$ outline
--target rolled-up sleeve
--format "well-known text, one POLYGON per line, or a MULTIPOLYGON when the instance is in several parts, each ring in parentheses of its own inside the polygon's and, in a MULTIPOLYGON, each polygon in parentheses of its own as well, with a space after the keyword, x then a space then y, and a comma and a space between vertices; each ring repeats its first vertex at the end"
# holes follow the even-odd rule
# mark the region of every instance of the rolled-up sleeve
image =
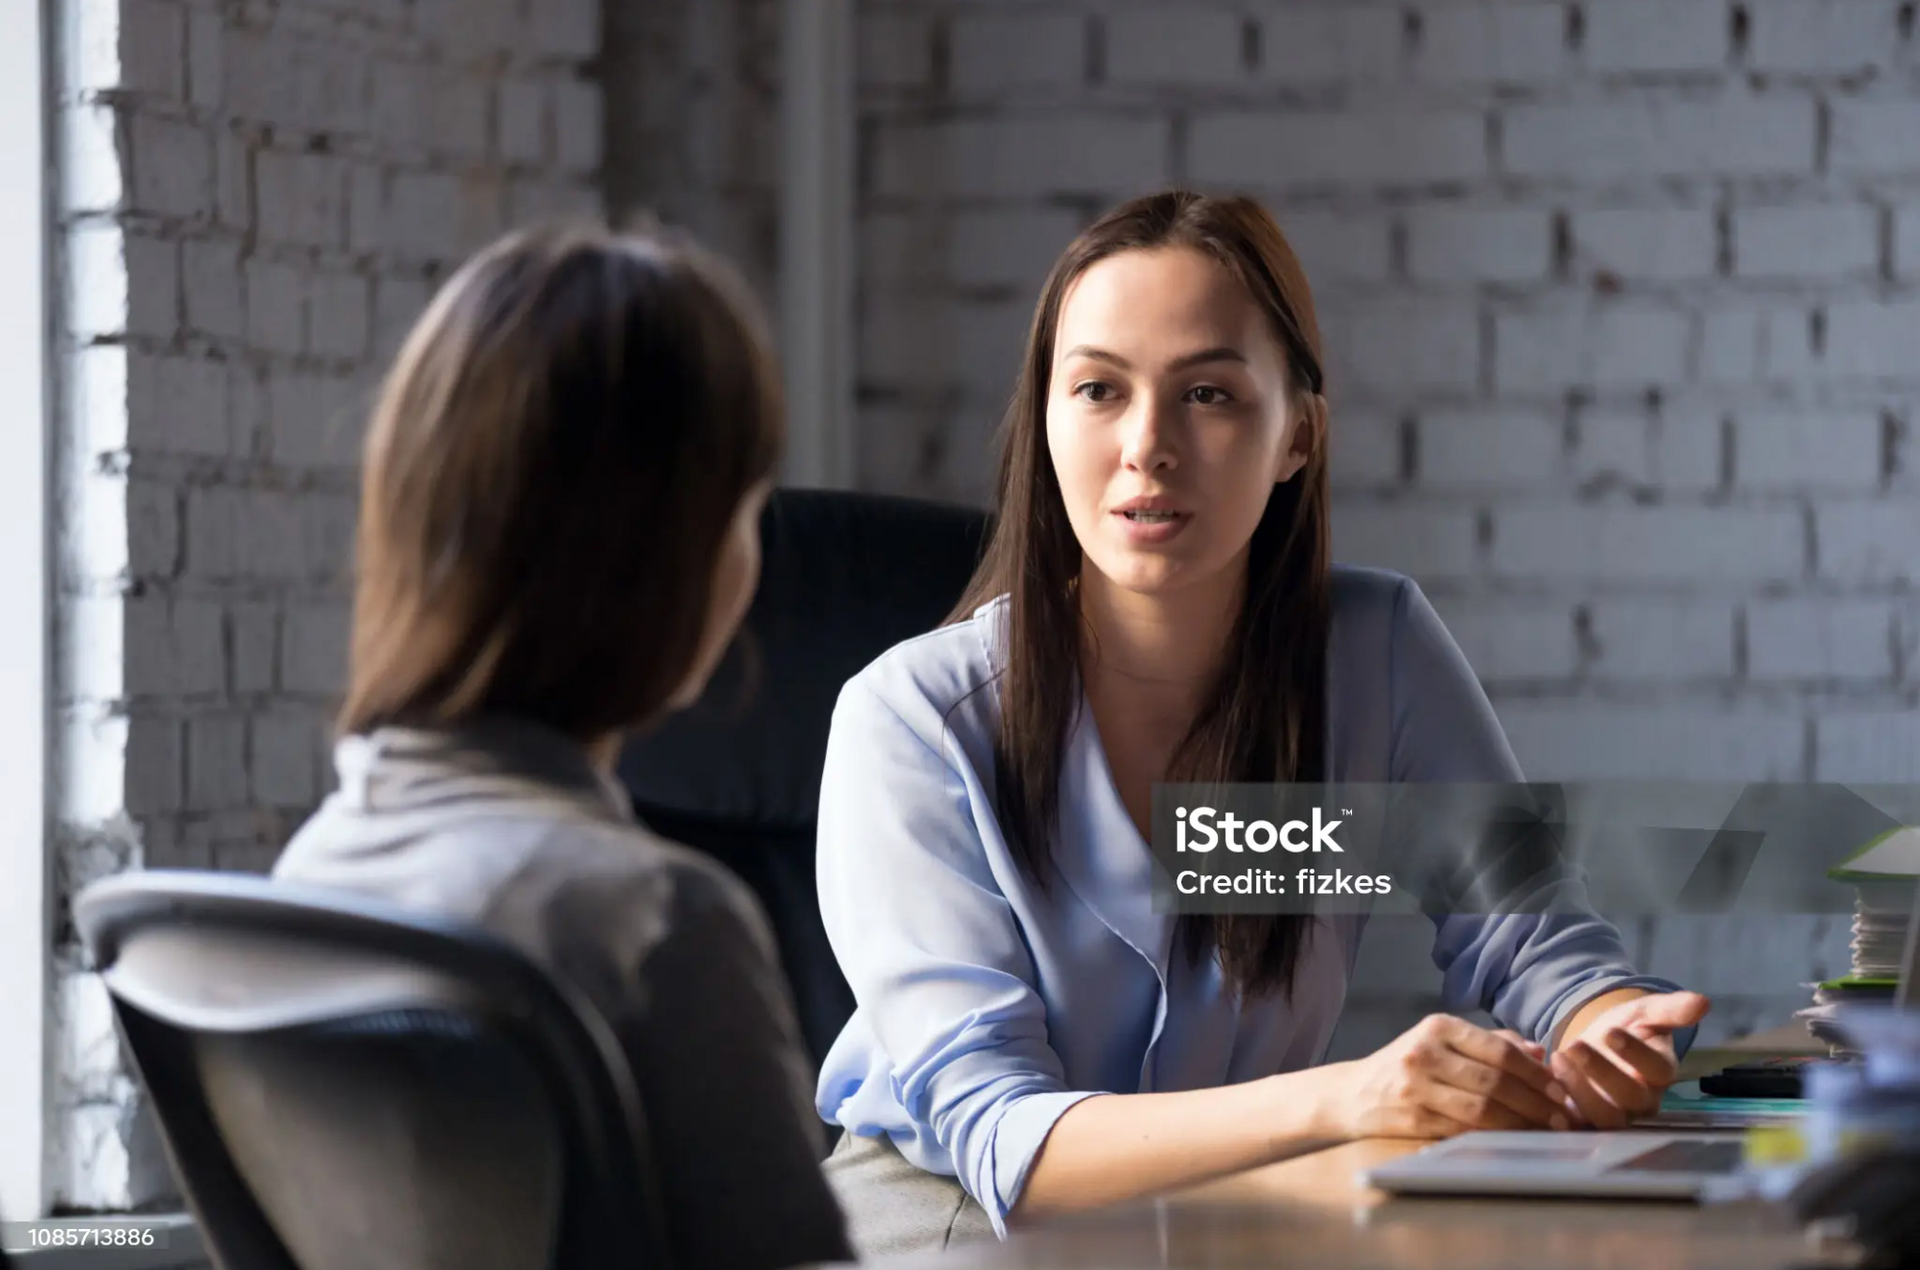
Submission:
MULTIPOLYGON (((824 927, 885 1065, 892 1093, 914 1124, 919 1156, 949 1159, 953 1172, 1002 1234, 1039 1148, 1062 1113, 1094 1092, 1068 1089, 1060 1059, 1049 1043, 1046 1010, 1015 914, 988 860, 966 782, 947 754, 943 730, 933 709, 917 727, 861 677, 844 688, 833 715, 819 804, 817 874, 824 927)), ((841 1092, 822 1087, 819 1110, 830 1119, 841 1092)))
MULTIPOLYGON (((1587 907, 1584 886, 1571 871, 1546 883, 1552 893, 1528 896, 1530 912, 1437 912, 1434 960, 1443 973, 1443 994, 1447 1009, 1485 1009, 1507 1027, 1546 1044, 1557 1027, 1581 1005, 1603 993, 1633 986, 1656 992, 1678 991, 1678 984, 1634 971, 1616 928, 1587 907)), ((1396 782, 1462 782, 1517 785, 1525 779, 1492 707, 1469 664, 1419 586, 1407 580, 1400 588, 1394 625, 1392 779, 1396 782)), ((1693 1028, 1674 1037, 1681 1054, 1692 1043, 1693 1028)))

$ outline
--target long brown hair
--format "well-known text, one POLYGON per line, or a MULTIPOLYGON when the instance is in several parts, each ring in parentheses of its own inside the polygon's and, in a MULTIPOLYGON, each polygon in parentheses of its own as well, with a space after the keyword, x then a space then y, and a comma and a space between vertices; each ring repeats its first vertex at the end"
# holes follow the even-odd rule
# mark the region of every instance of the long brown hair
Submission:
POLYGON ((448 281, 409 334, 382 389, 365 443, 349 685, 338 730, 357 734, 386 724, 449 725, 480 715, 508 715, 543 723, 583 741, 646 722, 661 712, 691 670, 704 633, 715 566, 741 500, 777 463, 783 435, 779 380, 757 308, 732 270, 688 241, 657 228, 619 236, 600 228, 555 226, 515 233, 481 252, 448 281))
MULTIPOLYGON (((996 524, 982 562, 949 620, 961 620, 1000 595, 1009 597, 996 767, 996 809, 1010 849, 1041 886, 1047 885, 1056 832, 1063 751, 1080 703, 1081 618, 1074 586, 1084 558, 1067 514, 1047 443, 1046 406, 1061 307, 1069 286, 1094 263, 1123 251, 1179 246, 1201 251, 1231 271, 1268 316, 1285 355, 1289 387, 1296 396, 1325 393, 1320 337, 1305 273, 1272 216, 1251 199, 1172 191, 1132 200, 1106 214, 1071 243, 1045 281, 1002 432, 996 524)), ((1223 667, 1166 773, 1169 781, 1319 782, 1325 768, 1325 664, 1331 617, 1327 446, 1316 444, 1303 469, 1274 488, 1252 538, 1244 601, 1223 667)), ((1313 925, 1308 916, 1186 915, 1179 919, 1180 942, 1189 957, 1217 956, 1227 981, 1243 995, 1289 992, 1313 925)))

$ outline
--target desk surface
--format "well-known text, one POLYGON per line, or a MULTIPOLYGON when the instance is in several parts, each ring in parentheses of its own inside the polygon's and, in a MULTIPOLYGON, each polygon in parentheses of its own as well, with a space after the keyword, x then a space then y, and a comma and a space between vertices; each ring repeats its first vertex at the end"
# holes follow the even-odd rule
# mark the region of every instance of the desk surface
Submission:
MULTIPOLYGON (((1418 1141, 1370 1140, 1336 1146, 1204 1184, 1156 1202, 1123 1206, 1019 1231, 1009 1242, 887 1264, 1003 1270, 1100 1266, 1120 1270, 1153 1267, 1336 1266, 1378 1270, 1537 1270, 1541 1267, 1631 1267, 1635 1270, 1781 1270, 1850 1264, 1844 1249, 1821 1249, 1775 1212, 1754 1204, 1707 1206, 1673 1202, 1396 1198, 1356 1184, 1357 1171, 1420 1148, 1418 1141)), ((1692 1054, 1681 1075, 1688 1078, 1758 1053, 1825 1053, 1796 1023, 1692 1054)))
POLYGON ((1543 1267, 1606 1267, 1764 1270, 1849 1264, 1840 1252, 1820 1249, 1776 1215, 1758 1206, 1609 1201, 1397 1199, 1355 1184, 1356 1171, 1419 1148, 1416 1142, 1373 1140, 1345 1144, 1225 1178, 1159 1201, 1061 1220, 1019 1232, 1010 1241, 898 1264, 1003 1270, 1048 1267, 1210 1267, 1271 1266, 1504 1270, 1543 1267))

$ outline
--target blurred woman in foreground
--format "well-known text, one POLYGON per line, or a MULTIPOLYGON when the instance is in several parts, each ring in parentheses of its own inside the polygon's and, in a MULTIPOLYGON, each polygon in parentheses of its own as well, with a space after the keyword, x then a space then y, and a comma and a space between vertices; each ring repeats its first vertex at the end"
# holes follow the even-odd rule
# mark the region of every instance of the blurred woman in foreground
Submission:
POLYGON ((759 520, 783 437, 777 377, 754 309, 729 271, 697 249, 668 238, 553 229, 515 235, 480 254, 449 281, 410 334, 383 389, 366 444, 349 683, 336 754, 339 787, 285 849, 275 876, 356 889, 481 925, 514 942, 596 1002, 624 1044, 645 1106, 677 1264, 765 1269, 847 1256, 841 1217, 821 1175, 805 1057, 767 922, 746 886, 707 859, 658 838, 638 823, 612 772, 623 734, 695 701, 740 622, 759 578, 759 520))

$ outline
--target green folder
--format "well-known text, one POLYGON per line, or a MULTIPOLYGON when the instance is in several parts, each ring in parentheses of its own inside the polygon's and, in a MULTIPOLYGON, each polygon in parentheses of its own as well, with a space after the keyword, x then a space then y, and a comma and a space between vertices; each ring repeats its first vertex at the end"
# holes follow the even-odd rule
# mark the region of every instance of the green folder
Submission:
POLYGON ((1836 991, 1882 990, 1891 991, 1898 988, 1898 979, 1893 977, 1864 977, 1845 976, 1820 982, 1817 987, 1823 990, 1836 991))

